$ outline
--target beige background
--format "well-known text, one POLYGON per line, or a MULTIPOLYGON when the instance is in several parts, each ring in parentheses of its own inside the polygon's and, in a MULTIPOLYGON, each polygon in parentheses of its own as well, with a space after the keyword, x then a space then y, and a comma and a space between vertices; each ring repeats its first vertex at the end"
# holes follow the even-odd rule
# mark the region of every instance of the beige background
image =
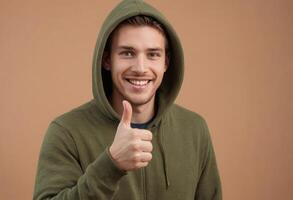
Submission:
MULTIPOLYGON (((221 175, 225 200, 273 200, 277 199, 288 200, 292 198, 290 194, 293 183, 292 171, 293 165, 292 153, 293 115, 292 97, 293 73, 293 28, 292 24, 293 14, 293 0, 238 0, 206 1, 184 0, 151 0, 148 1, 165 13, 178 32, 184 46, 186 62, 186 73, 184 83, 177 103, 203 115, 209 123, 221 175)), ((100 27, 106 15, 119 0, 54 0, 50 1, 30 0, 0 0, 0 89, 1 93, 0 116, 0 199, 26 200, 32 198, 34 180, 39 150, 48 123, 55 117, 79 105, 92 98, 91 87, 91 66, 94 44, 100 27)))

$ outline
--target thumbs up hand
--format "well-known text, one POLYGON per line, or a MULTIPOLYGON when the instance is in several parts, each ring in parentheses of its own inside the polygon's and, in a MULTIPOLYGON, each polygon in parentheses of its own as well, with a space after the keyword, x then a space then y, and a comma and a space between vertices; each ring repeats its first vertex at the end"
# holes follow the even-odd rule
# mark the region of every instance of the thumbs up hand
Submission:
POLYGON ((137 129, 131 128, 132 109, 131 104, 127 101, 123 101, 123 108, 124 108, 121 120, 118 126, 114 140, 112 144, 109 149, 111 155, 115 163, 119 169, 127 171, 138 169, 147 166, 152 157, 151 150, 152 152, 153 147, 151 142, 152 138, 152 134, 150 131, 142 129, 137 129))

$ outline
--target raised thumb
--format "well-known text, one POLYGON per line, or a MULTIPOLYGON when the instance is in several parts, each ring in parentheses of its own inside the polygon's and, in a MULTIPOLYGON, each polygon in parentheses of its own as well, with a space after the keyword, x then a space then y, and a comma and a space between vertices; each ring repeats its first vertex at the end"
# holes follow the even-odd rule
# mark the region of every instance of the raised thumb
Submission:
POLYGON ((127 126, 130 127, 131 123, 132 115, 132 109, 131 104, 127 101, 125 100, 122 102, 123 106, 123 112, 121 120, 122 123, 127 126))

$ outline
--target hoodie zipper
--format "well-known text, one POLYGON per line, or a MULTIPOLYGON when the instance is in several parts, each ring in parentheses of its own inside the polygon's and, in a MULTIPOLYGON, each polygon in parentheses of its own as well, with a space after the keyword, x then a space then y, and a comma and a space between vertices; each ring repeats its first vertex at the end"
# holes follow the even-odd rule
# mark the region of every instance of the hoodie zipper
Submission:
POLYGON ((142 186, 143 193, 142 191, 143 195, 143 200, 146 200, 147 199, 146 188, 146 170, 144 167, 142 170, 142 182, 143 188, 142 186))
MULTIPOLYGON (((143 198, 141 199, 146 200, 147 200, 147 180, 146 171, 146 167, 144 167, 144 169, 143 167, 141 171, 142 181, 142 192, 143 198)), ((148 130, 150 130, 154 135, 155 133, 155 129, 153 126, 152 128, 148 128, 148 130)))

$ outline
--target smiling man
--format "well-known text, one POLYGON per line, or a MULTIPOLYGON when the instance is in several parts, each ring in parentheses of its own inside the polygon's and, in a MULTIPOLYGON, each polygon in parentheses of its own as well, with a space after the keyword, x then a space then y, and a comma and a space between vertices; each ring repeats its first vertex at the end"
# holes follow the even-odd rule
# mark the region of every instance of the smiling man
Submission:
POLYGON ((183 78, 183 54, 180 42, 174 30, 164 17, 155 9, 143 1, 137 0, 124 0, 110 14, 102 27, 96 46, 93 65, 93 100, 57 118, 51 123, 45 136, 40 155, 34 195, 34 199, 98 199, 137 200, 141 199, 162 200, 186 200, 197 199, 207 200, 212 199, 217 200, 222 198, 221 185, 212 144, 207 126, 202 117, 175 104, 174 101, 179 91, 183 78))
POLYGON ((121 103, 125 98, 127 100, 132 104, 134 109, 132 122, 142 123, 149 119, 154 115, 155 93, 161 84, 164 74, 167 69, 167 59, 165 49, 165 43, 167 43, 164 32, 152 27, 151 20, 148 25, 146 21, 151 19, 140 15, 139 17, 134 17, 125 22, 125 24, 120 25, 113 34, 113 39, 111 40, 111 50, 109 53, 106 51, 104 68, 111 72, 113 85, 113 88, 110 100, 113 107, 120 114, 122 114, 121 103), (127 26, 126 22, 130 22, 127 26))

